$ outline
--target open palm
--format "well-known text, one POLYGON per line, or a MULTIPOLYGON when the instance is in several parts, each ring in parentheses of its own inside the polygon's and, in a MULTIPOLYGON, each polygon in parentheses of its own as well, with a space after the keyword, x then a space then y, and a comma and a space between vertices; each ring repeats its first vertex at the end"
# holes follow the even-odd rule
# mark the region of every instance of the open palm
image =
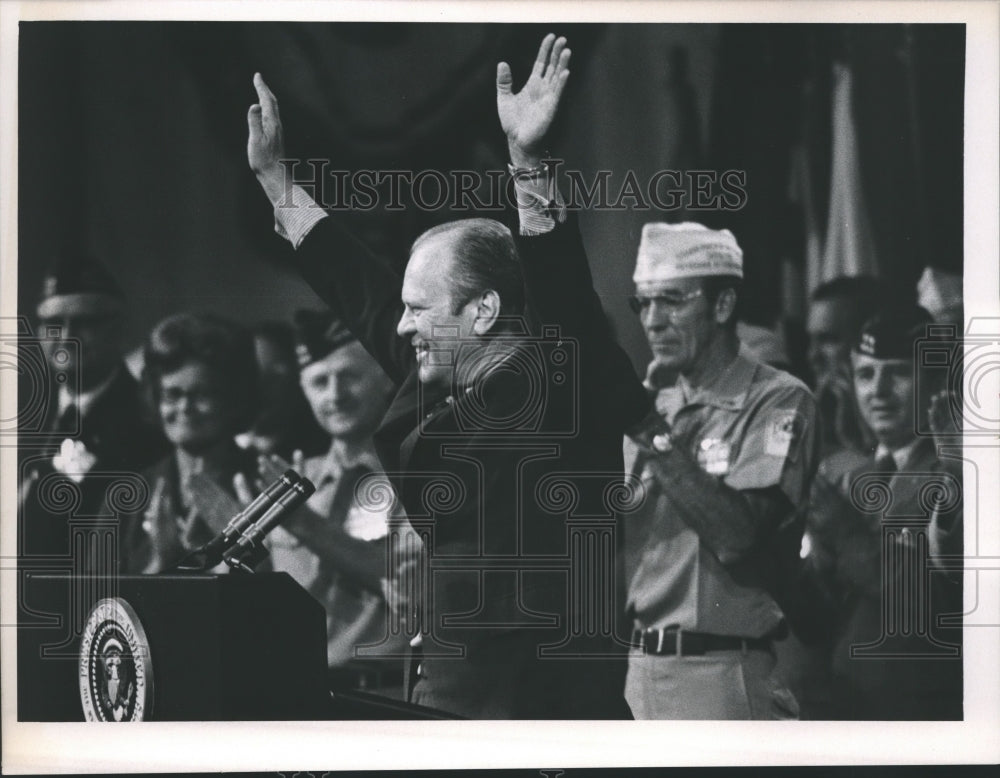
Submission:
MULTIPOLYGON (((542 151, 545 138, 555 117, 561 96, 569 75, 568 65, 571 53, 566 46, 566 39, 549 34, 542 41, 531 74, 522 89, 518 93, 513 93, 513 81, 509 65, 505 62, 498 63, 497 72, 497 108, 502 129, 506 133, 513 156, 536 157, 542 151)), ((512 159, 515 165, 524 164, 527 160, 512 159)))

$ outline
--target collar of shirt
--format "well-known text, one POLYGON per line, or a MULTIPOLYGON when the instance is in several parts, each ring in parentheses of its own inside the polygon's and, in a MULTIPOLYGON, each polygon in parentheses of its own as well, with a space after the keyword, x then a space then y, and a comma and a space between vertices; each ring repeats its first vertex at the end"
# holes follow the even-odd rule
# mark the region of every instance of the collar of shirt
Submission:
MULTIPOLYGON (((485 352, 485 359, 489 360, 478 374, 473 379, 471 384, 465 387, 463 391, 458 394, 459 397, 465 397, 472 393, 474 389, 482 390, 483 386, 494 379, 503 366, 512 361, 517 359, 523 354, 524 346, 520 338, 525 337, 520 335, 510 336, 502 336, 505 343, 498 348, 494 346, 485 352)), ((515 364, 512 374, 516 375, 524 371, 515 364)))
POLYGON ((65 384, 60 386, 58 397, 58 411, 60 416, 71 403, 77 406, 80 418, 84 417, 99 397, 111 386, 118 374, 120 367, 116 367, 106 379, 96 387, 86 392, 82 392, 73 396, 65 384))
MULTIPOLYGON (((708 405, 725 410, 738 411, 742 409, 757 367, 756 363, 749 357, 742 344, 739 352, 729 365, 708 383, 694 389, 689 386, 682 376, 678 377, 675 387, 661 390, 660 394, 671 392, 675 393, 680 401, 680 406, 695 404, 708 405)), ((660 400, 658 395, 657 405, 659 409, 660 400)))
POLYGON ((920 439, 916 438, 904 447, 891 450, 887 447, 881 444, 878 445, 875 451, 875 460, 877 461, 887 454, 891 454, 898 470, 903 470, 905 465, 909 459, 920 439))

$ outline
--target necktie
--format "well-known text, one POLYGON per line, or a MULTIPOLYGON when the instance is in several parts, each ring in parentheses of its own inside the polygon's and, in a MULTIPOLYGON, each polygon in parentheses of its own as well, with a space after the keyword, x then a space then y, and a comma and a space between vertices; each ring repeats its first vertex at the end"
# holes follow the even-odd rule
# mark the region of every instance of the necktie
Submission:
POLYGON ((79 420, 80 422, 79 408, 75 402, 70 402, 59 415, 56 428, 59 433, 65 436, 74 437, 79 434, 79 420))
POLYGON ((898 470, 894 457, 888 453, 877 458, 875 462, 875 468, 877 472, 886 473, 894 473, 898 470))

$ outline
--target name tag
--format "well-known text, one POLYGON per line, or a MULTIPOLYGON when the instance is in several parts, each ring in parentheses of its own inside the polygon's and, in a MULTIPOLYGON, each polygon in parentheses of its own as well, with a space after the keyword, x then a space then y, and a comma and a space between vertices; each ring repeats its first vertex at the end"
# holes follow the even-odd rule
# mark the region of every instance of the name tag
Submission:
POLYGON ((699 465, 706 473, 716 476, 723 476, 729 473, 731 447, 728 442, 718 438, 703 438, 700 443, 697 452, 697 460, 699 465))

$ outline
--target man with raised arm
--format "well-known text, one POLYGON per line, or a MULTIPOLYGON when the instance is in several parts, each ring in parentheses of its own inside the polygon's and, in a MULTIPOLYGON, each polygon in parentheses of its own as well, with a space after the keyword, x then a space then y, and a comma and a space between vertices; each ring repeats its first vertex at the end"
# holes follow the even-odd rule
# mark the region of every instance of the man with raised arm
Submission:
POLYGON ((568 76, 569 53, 565 39, 547 35, 524 89, 514 93, 510 68, 501 62, 497 72, 497 111, 508 140, 512 174, 518 183, 520 236, 490 218, 449 222, 430 229, 414 242, 402 280, 287 179, 277 101, 258 74, 254 80, 260 102, 249 109, 249 164, 275 208, 276 228, 296 249, 295 262, 305 278, 400 387, 375 436, 376 450, 414 526, 425 537, 426 561, 422 576, 429 590, 409 665, 409 700, 472 718, 617 718, 629 715, 622 696, 624 668, 611 633, 613 614, 583 610, 611 607, 613 572, 572 566, 572 525, 615 520, 606 494, 622 477, 622 431, 647 413, 649 400, 606 324, 578 232, 554 197, 542 152, 568 76), (596 584, 601 591, 588 598, 580 588, 596 584), (527 323, 540 321, 542 338, 527 323))

